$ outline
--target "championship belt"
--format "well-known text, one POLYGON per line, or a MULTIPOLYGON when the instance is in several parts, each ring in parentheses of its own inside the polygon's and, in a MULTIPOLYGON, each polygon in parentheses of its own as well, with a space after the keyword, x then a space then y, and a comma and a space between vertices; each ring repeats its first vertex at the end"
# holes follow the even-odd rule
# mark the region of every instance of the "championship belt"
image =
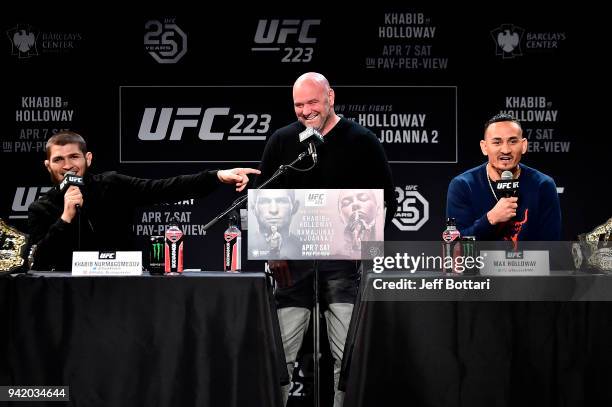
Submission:
POLYGON ((27 262, 26 257, 28 242, 28 237, 27 235, 8 225, 0 218, 0 274, 7 274, 19 271, 24 268, 27 268, 27 262))
POLYGON ((607 222, 594 228, 591 232, 582 234, 578 236, 578 243, 574 243, 572 250, 575 265, 578 270, 581 266, 590 267, 605 272, 612 272, 612 217, 607 222))

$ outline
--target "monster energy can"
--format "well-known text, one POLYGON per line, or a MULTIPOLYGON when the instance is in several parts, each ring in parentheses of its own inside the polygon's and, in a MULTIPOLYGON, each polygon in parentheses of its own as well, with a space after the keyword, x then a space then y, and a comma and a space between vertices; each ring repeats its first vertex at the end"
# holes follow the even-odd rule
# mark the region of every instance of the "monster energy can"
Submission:
POLYGON ((462 249, 462 254, 464 258, 464 262, 465 268, 464 274, 478 274, 479 270, 475 263, 475 260, 477 256, 476 244, 476 240, 475 236, 463 236, 460 241, 462 249))
POLYGON ((150 274, 155 275, 160 275, 164 274, 165 253, 164 250, 164 236, 151 236, 150 239, 149 266, 149 270, 150 274))

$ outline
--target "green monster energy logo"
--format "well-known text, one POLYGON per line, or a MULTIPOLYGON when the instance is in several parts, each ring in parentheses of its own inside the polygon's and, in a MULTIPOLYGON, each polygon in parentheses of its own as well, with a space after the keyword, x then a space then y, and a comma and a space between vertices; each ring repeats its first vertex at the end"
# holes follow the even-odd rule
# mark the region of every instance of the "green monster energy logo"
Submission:
POLYGON ((161 257, 162 253, 163 243, 159 242, 158 242, 151 244, 153 245, 152 249, 153 253, 153 261, 161 261, 161 257))

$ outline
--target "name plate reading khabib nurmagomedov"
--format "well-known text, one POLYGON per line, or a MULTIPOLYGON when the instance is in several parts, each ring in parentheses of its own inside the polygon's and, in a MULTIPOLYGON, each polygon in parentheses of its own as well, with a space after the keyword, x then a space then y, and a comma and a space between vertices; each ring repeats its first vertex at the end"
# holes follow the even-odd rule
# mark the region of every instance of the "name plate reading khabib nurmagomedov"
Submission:
POLYGON ((142 252, 138 251, 74 251, 72 261, 72 276, 137 276, 142 275, 142 252))

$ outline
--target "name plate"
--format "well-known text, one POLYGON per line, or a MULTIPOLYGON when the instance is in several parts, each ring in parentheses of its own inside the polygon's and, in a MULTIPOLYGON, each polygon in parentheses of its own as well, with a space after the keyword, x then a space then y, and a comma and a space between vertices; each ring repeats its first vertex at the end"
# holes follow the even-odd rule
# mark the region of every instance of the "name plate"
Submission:
POLYGON ((138 276, 142 275, 142 252, 138 251, 75 251, 72 258, 72 276, 138 276))
POLYGON ((484 251, 479 252, 483 258, 484 266, 479 273, 482 275, 501 275, 506 276, 510 275, 531 276, 550 275, 549 252, 545 250, 535 250, 513 251, 496 250, 484 251))

